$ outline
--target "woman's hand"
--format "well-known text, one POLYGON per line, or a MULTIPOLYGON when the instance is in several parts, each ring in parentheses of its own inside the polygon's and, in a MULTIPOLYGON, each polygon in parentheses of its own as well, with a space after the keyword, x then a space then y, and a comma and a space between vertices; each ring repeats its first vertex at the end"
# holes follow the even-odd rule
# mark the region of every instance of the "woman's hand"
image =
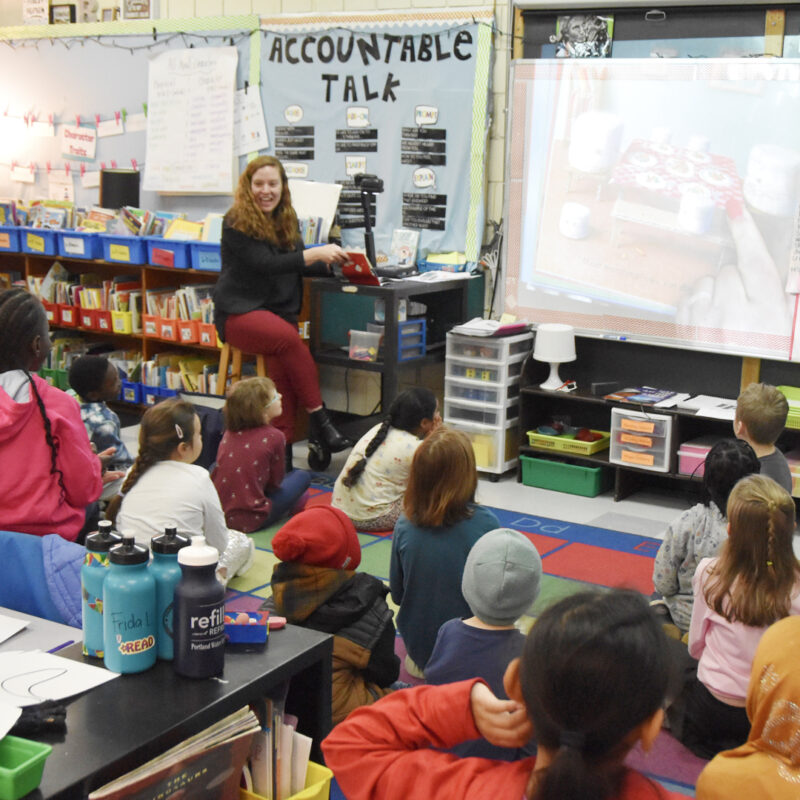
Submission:
POLYGON ((345 263, 348 259, 347 253, 339 246, 334 244, 321 245, 322 246, 305 249, 303 252, 304 262, 306 266, 319 261, 329 265, 337 263, 340 264, 345 263))
POLYGON ((499 700, 485 684, 479 682, 473 685, 470 695, 470 707, 477 728, 483 737, 492 744, 502 747, 522 747, 531 737, 533 732, 531 723, 525 707, 513 700, 499 700))

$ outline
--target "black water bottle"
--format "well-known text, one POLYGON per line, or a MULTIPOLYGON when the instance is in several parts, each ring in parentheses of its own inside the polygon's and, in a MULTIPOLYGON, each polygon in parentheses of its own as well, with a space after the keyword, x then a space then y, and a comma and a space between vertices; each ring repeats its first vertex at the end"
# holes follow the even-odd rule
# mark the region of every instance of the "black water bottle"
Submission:
POLYGON ((219 556, 216 548, 206 544, 204 536, 192 536, 190 545, 179 550, 177 559, 183 573, 175 589, 173 618, 174 634, 174 656, 173 665, 176 673, 190 678, 205 678, 219 675, 223 672, 225 640, 224 625, 224 609, 225 589, 215 575, 219 556))

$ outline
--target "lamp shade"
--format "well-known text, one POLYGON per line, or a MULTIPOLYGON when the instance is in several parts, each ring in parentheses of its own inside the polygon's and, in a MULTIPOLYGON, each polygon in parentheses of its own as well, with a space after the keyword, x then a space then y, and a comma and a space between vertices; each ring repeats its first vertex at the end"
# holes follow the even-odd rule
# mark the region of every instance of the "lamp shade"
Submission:
POLYGON ((576 360, 575 339, 574 328, 569 325, 557 323, 544 323, 537 326, 533 356, 535 360, 539 361, 559 364, 576 360))

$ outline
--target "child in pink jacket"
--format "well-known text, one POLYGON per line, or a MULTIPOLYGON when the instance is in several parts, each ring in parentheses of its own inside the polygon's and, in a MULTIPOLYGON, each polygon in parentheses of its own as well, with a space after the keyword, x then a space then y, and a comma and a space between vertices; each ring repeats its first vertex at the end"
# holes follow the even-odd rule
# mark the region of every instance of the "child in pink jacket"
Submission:
POLYGON ((0 463, 0 528, 38 535, 56 533, 71 541, 77 540, 87 523, 87 508, 99 498, 102 488, 102 467, 100 458, 93 452, 75 400, 62 391, 51 386, 34 374, 43 364, 51 347, 46 313, 39 300, 20 287, 0 292, 0 463))

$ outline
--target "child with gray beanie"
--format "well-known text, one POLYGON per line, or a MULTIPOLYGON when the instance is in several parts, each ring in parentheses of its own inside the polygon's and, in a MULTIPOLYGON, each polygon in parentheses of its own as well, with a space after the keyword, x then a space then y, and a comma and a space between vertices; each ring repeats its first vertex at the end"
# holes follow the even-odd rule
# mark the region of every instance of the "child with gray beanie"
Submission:
MULTIPOLYGON (((497 698, 507 699, 503 684, 503 676, 510 661, 521 655, 525 637, 513 624, 530 609, 539 594, 542 571, 541 559, 534 545, 522 534, 509 528, 500 528, 486 533, 478 539, 469 552, 462 576, 462 594, 474 616, 464 619, 451 619, 440 627, 432 654, 423 671, 428 684, 444 684, 479 677, 485 680, 497 698)), ((532 742, 524 748, 500 748, 482 739, 457 745, 451 752, 463 757, 473 756, 510 761, 525 757, 535 751, 532 742)))

